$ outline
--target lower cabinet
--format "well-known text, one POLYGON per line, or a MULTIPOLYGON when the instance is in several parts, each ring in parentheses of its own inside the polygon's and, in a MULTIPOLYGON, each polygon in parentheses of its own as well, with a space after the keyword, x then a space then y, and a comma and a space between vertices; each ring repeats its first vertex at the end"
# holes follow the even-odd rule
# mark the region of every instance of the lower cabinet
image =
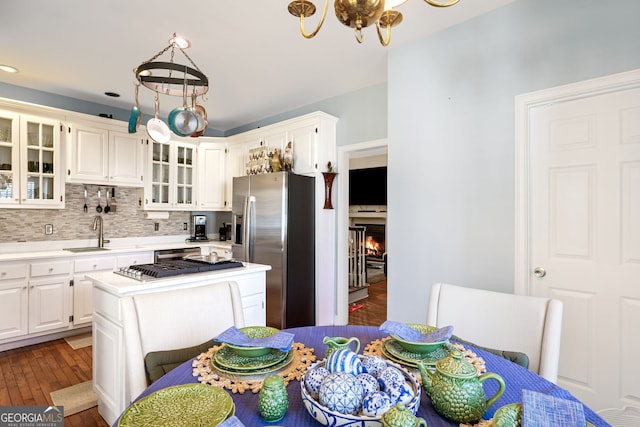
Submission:
POLYGON ((0 281, 0 340, 23 336, 28 333, 28 284, 25 276, 22 280, 4 280, 0 281))
POLYGON ((73 324, 78 326, 92 322, 93 312, 92 282, 86 279, 84 275, 91 272, 106 271, 113 271, 116 259, 112 256, 102 256, 100 257, 91 257, 77 258, 74 262, 73 291, 73 324))
POLYGON ((70 323, 70 293, 71 261, 52 260, 32 263, 0 263, 0 340, 11 339, 68 327, 70 323))

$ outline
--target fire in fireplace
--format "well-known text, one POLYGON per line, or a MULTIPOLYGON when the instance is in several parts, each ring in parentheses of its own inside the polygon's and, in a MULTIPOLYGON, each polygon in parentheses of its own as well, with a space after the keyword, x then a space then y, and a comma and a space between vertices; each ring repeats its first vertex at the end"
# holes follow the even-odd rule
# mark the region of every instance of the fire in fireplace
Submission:
POLYGON ((386 251, 385 246, 385 224, 356 224, 356 226, 362 226, 366 228, 365 233, 365 253, 367 260, 383 261, 383 255, 386 251))

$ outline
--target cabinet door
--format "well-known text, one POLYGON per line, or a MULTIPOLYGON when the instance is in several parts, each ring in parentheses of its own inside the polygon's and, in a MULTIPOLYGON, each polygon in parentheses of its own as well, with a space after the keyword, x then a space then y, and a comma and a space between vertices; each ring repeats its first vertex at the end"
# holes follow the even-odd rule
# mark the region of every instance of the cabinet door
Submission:
POLYGON ((241 298, 245 323, 246 326, 266 326, 266 312, 264 294, 256 294, 254 295, 249 295, 241 298))
POLYGON ((29 333, 33 333, 63 328, 69 325, 69 277, 63 277, 55 279, 33 280, 29 281, 29 333))
POLYGON ((175 163, 174 205, 182 210, 197 209, 196 190, 196 147, 192 145, 176 142, 175 147, 175 163))
POLYGON ((71 139, 68 154, 68 163, 67 182, 88 183, 105 183, 108 178, 108 150, 109 138, 107 129, 89 126, 81 123, 75 123, 70 126, 71 139))
POLYGON ((293 128, 288 131, 288 142, 292 142, 294 163, 293 166, 293 171, 298 174, 313 175, 318 169, 316 157, 317 124, 313 123, 308 124, 302 124, 293 128))
POLYGON ((210 209, 221 210, 227 208, 226 175, 226 144, 216 143, 205 143, 199 145, 199 169, 200 177, 198 181, 198 205, 199 209, 204 210, 210 209))
POLYGON ((39 117, 22 115, 20 126, 21 151, 20 160, 21 165, 20 180, 20 203, 25 206, 52 207, 63 207, 63 190, 64 176, 60 168, 60 151, 61 125, 58 121, 39 117))
POLYGON ((19 115, 11 112, 0 110, 0 205, 19 204, 19 181, 20 177, 19 172, 20 147, 19 142, 19 115))
POLYGON ((93 363, 92 368, 94 389, 101 403, 100 413, 111 425, 129 404, 125 399, 125 373, 124 350, 123 332, 122 328, 116 325, 96 312, 93 323, 93 363))
POLYGON ((91 281, 84 278, 84 274, 74 276, 73 297, 73 325, 79 325, 91 322, 93 315, 92 291, 93 285, 91 281))
POLYGON ((144 157, 144 143, 141 137, 122 132, 109 131, 109 154, 108 158, 109 172, 109 183, 113 185, 132 186, 141 187, 143 183, 144 157))
POLYGON ((26 281, 10 281, 0 284, 0 340, 25 335, 28 333, 28 293, 27 282, 26 281))
POLYGON ((171 143, 159 143, 154 141, 150 141, 148 155, 149 160, 148 165, 150 169, 145 180, 145 209, 150 208, 162 208, 167 209, 170 205, 169 197, 172 153, 171 153, 171 143))

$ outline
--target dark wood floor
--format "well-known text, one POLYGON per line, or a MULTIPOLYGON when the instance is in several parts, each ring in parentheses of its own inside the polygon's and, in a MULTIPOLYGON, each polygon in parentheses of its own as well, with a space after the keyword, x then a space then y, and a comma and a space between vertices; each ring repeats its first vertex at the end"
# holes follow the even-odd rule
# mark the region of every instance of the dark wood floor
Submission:
POLYGON ((379 326, 386 320, 387 308, 387 281, 383 279, 383 281, 370 285, 368 289, 369 296, 365 299, 356 302, 355 304, 362 304, 362 308, 349 313, 349 325, 379 326))
MULTIPOLYGON (((89 380, 92 375, 92 346, 74 350, 64 340, 60 339, 17 349, 0 352, 0 406, 15 405, 52 405, 50 392, 89 380)), ((387 284, 385 280, 369 286, 369 297, 356 303, 364 307, 349 313, 349 325, 360 325, 379 326, 386 318, 387 284)), ((95 407, 65 418, 65 427, 109 427, 95 407)))
MULTIPOLYGON (((84 382, 92 378, 92 346, 74 350, 64 340, 60 339, 17 349, 0 352, 0 406, 13 405, 32 405, 41 406, 53 404, 49 392, 84 382)), ((96 407, 64 418, 64 427, 109 427, 99 413, 96 407)))

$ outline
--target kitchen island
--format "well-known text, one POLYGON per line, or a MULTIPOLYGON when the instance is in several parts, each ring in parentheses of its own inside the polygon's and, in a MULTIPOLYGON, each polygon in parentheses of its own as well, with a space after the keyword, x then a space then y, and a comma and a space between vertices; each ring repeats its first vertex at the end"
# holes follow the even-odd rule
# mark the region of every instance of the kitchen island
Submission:
POLYGON ((156 294, 172 292, 171 309, 161 313, 172 320, 171 325, 182 331, 207 326, 183 321, 176 313, 203 310, 207 310, 198 296, 208 288, 227 282, 237 282, 246 326, 264 326, 266 322, 266 272, 272 268, 267 265, 244 263, 242 267, 141 281, 111 272, 99 272, 87 274, 85 278, 93 282, 93 388, 98 397, 98 411, 110 425, 146 386, 138 383, 131 376, 132 364, 141 362, 130 359, 134 351, 131 337, 138 326, 127 324, 127 308, 132 306, 133 297, 142 294, 156 294))

